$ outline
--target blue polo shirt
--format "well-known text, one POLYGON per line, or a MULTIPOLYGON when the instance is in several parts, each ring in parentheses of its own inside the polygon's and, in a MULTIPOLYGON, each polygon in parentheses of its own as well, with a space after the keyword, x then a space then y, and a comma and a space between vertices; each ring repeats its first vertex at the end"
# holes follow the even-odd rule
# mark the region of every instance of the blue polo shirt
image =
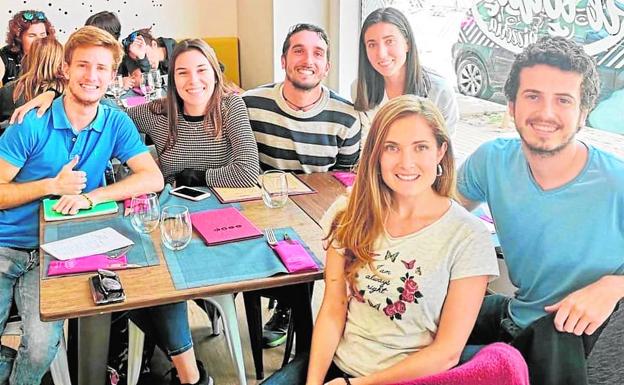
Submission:
POLYGON ((509 306, 509 313, 516 324, 524 328, 546 314, 543 306, 555 304, 569 294, 594 282, 606 275, 624 275, 624 161, 609 153, 588 145, 588 158, 585 166, 573 180, 555 189, 543 190, 534 180, 523 152, 520 139, 509 139, 498 139, 482 145, 461 167, 458 177, 458 189, 463 196, 474 201, 486 201, 491 209, 511 281, 518 289, 509 306))
MULTIPOLYGON (((10 126, 0 138, 0 158, 20 169, 12 182, 19 183, 34 181, 56 176, 65 164, 78 155, 80 159, 74 170, 84 171, 87 175, 87 184, 84 192, 89 192, 105 184, 104 173, 108 161, 115 157, 123 163, 135 156, 148 151, 140 138, 137 128, 125 112, 100 104, 95 118, 90 125, 77 133, 72 127, 65 112, 62 98, 57 98, 50 109, 39 119, 34 111, 29 112, 24 119, 23 123, 10 126)), ((39 200, 20 206, 0 211, 0 246, 10 247, 31 248, 39 247, 39 200)))

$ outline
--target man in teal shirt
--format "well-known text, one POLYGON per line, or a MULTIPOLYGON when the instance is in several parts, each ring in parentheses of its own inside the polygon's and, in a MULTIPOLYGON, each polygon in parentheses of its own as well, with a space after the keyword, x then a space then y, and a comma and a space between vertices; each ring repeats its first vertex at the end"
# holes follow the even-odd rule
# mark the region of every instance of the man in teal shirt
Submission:
POLYGON ((135 126, 125 113, 99 104, 116 71, 123 54, 120 44, 109 34, 94 27, 84 27, 72 34, 65 46, 66 75, 68 82, 65 95, 54 102, 51 110, 38 119, 34 112, 29 113, 21 124, 11 125, 0 139, 0 323, 3 329, 14 299, 23 323, 23 335, 15 360, 6 348, 0 352, 0 383, 19 384, 38 384, 56 354, 62 331, 62 321, 41 323, 39 315, 38 207, 40 199, 49 195, 61 195, 55 210, 64 213, 75 213, 80 209, 87 209, 104 201, 121 200, 135 195, 163 189, 163 178, 158 167, 141 141, 135 126), (134 173, 119 183, 105 187, 104 171, 109 160, 115 157, 127 163, 134 173))
POLYGON ((575 43, 562 38, 547 37, 529 46, 516 58, 505 86, 510 112, 514 117, 520 139, 498 139, 484 144, 464 163, 459 173, 458 188, 466 206, 474 207, 476 203, 486 201, 492 212, 512 283, 519 289, 512 298, 495 295, 487 296, 468 344, 483 344, 501 340, 511 343, 522 352, 528 364, 532 384, 578 384, 595 383, 601 375, 604 381, 604 362, 599 362, 600 369, 593 364, 590 355, 603 348, 619 363, 607 383, 622 383, 624 375, 621 363, 624 352, 621 341, 624 313, 620 304, 624 294, 624 161, 578 140, 575 136, 595 103, 599 90, 599 81, 594 61, 575 43))

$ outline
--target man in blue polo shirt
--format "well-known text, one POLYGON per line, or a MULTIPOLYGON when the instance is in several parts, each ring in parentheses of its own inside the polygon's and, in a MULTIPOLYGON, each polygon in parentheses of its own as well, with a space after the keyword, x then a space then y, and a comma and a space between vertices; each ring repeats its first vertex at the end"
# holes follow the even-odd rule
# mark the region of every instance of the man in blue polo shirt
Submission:
POLYGON ((9 127, 0 139, 0 326, 4 327, 11 305, 14 299, 22 320, 24 332, 15 359, 3 348, 0 354, 0 383, 19 384, 38 384, 55 356, 62 333, 62 322, 41 322, 39 317, 38 212, 41 198, 50 195, 62 196, 54 209, 63 213, 75 213, 80 209, 87 209, 104 201, 125 199, 133 195, 162 190, 164 178, 140 138, 137 129, 125 113, 105 106, 99 103, 116 71, 123 54, 120 44, 109 34, 95 27, 84 27, 71 35, 65 46, 66 73, 68 85, 64 96, 55 100, 50 110, 39 120, 33 111, 27 114, 23 122, 9 127), (109 160, 115 157, 128 164, 134 174, 118 183, 106 187, 104 180, 104 171, 109 160))
POLYGON ((624 384, 624 304, 624 161, 574 138, 596 101, 600 87, 595 63, 580 46, 566 39, 547 37, 529 46, 516 58, 504 88, 520 138, 494 140, 483 145, 460 167, 458 187, 465 204, 470 207, 476 202, 487 201, 492 212, 511 280, 518 289, 512 298, 495 295, 487 296, 468 344, 483 344, 501 340, 508 342, 520 350, 527 361, 532 384, 624 384))

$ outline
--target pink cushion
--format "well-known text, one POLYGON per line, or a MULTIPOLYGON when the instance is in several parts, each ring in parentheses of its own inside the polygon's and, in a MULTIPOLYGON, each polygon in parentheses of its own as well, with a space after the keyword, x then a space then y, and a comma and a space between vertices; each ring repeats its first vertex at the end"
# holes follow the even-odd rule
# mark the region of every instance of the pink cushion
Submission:
POLYGON ((472 359, 465 363, 445 372, 432 375, 409 381, 402 382, 394 385, 518 385, 529 385, 528 368, 523 356, 516 349, 509 345, 502 343, 495 343, 485 347, 478 352, 472 359))

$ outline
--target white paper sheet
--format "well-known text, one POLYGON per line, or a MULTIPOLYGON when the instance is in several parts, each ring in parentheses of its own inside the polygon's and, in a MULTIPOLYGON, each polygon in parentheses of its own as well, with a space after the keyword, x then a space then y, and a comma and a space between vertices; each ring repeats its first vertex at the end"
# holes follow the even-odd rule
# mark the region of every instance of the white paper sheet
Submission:
POLYGON ((124 236, 117 231, 110 227, 98 230, 73 237, 51 242, 41 245, 42 249, 56 258, 60 260, 64 260, 109 252, 109 251, 132 245, 133 241, 124 236))

